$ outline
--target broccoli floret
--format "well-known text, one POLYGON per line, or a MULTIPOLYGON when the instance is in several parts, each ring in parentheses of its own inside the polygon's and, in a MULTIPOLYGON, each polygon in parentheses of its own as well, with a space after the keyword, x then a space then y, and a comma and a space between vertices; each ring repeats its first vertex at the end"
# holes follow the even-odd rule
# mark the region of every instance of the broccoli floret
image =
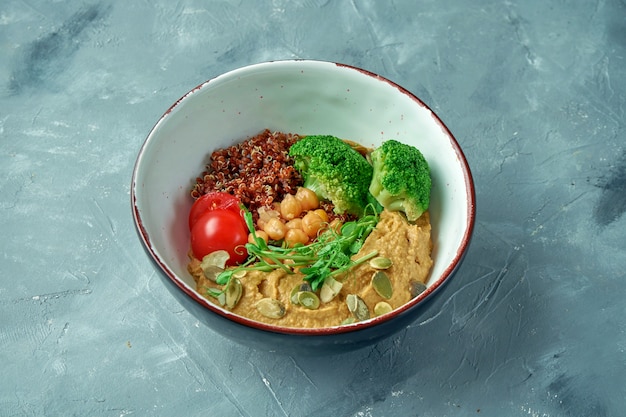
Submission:
POLYGON ((415 221, 428 209, 430 200, 431 182, 430 170, 427 161, 417 148, 394 140, 388 140, 370 154, 373 167, 373 175, 369 191, 384 208, 391 211, 401 211, 405 213, 409 221, 415 221))
POLYGON ((304 186, 314 191, 320 199, 329 200, 334 204, 336 214, 349 213, 355 215, 362 215, 368 203, 374 200, 369 193, 369 186, 372 178, 373 170, 369 162, 358 152, 342 140, 334 136, 322 135, 305 136, 290 147, 289 153, 294 159, 294 166, 302 174, 304 181, 304 186))

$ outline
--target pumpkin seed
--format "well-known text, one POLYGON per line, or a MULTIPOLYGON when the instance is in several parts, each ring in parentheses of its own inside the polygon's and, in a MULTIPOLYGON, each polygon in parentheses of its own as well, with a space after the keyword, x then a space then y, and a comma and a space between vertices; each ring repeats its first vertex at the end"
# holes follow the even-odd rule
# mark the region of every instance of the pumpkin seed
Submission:
POLYGON ((220 305, 223 306, 225 305, 226 301, 226 296, 224 292, 220 292, 222 293, 218 294, 217 299, 220 305))
POLYGON ((298 301, 300 305, 308 309, 313 310, 319 308, 320 300, 316 294, 312 292, 308 291, 300 291, 297 296, 298 301))
POLYGON ((342 325, 346 325, 355 323, 356 321, 357 320, 353 317, 349 317, 345 319, 340 323, 342 325))
POLYGON ((292 304, 297 305, 299 304, 298 298, 298 294, 301 292, 312 292, 312 290, 311 285, 307 282, 303 282, 299 284, 298 284, 294 287, 290 293, 290 300, 292 304))
POLYGON ((295 305, 299 304, 298 298, 298 294, 300 291, 300 284, 299 284, 295 286, 294 287, 290 293, 290 299, 291 303, 295 305))
POLYGON ((427 289, 427 286, 423 283, 419 281, 412 280, 410 283, 410 292, 412 297, 415 298, 427 289))
POLYGON ((226 263, 230 257, 229 253, 224 250, 219 250, 210 253, 203 257, 200 266, 206 278, 216 283, 217 276, 225 269, 226 263))
POLYGON ((320 300, 324 303, 329 302, 337 296, 341 290, 343 284, 331 277, 327 277, 324 282, 320 290, 320 300))
POLYGON ((371 284, 374 289, 382 298, 386 299, 390 299, 393 294, 393 288, 390 280, 386 273, 382 271, 378 271, 373 274, 371 284))
POLYGON ((375 269, 382 270, 383 270, 387 269, 391 267, 393 263, 390 259, 385 257, 380 256, 374 258, 370 260, 370 266, 375 269))
POLYGON ((233 272, 232 276, 238 278, 244 278, 242 277, 246 276, 247 272, 246 270, 239 270, 234 272, 233 272))
POLYGON ((282 302, 278 300, 271 298, 264 298, 256 302, 255 307, 259 313, 268 318, 277 319, 283 317, 286 313, 286 309, 282 302))
POLYGON ((225 306, 232 309, 236 306, 241 297, 242 293, 242 285, 239 279, 232 277, 229 282, 224 289, 225 299, 225 306))
POLYGON ((356 319, 360 321, 369 319, 370 317, 369 309, 363 300, 357 295, 353 294, 349 294, 346 298, 346 303, 350 312, 351 312, 356 319))
POLYGON ((392 308, 390 304, 386 302, 382 301, 376 304, 374 308, 374 312, 375 316, 379 316, 388 313, 392 311, 392 308))

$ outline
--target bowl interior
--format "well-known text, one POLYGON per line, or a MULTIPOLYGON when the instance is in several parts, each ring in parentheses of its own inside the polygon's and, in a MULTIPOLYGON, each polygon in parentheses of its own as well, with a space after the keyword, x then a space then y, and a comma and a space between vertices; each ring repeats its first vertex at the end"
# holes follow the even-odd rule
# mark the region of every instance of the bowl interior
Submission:
MULTIPOLYGON (((433 230, 433 267, 428 284, 433 289, 440 285, 454 270, 464 251, 473 226, 473 189, 470 172, 458 144, 444 125, 423 103, 397 85, 373 74, 347 66, 318 61, 280 61, 253 65, 224 74, 197 87, 182 98, 165 113, 152 130, 140 151, 133 176, 132 193, 136 222, 145 245, 160 267, 188 293, 195 294, 195 283, 186 270, 189 235, 187 224, 187 214, 191 206, 190 190, 195 179, 203 170, 211 152, 257 134, 264 129, 303 134, 329 134, 375 147, 388 139, 394 139, 419 147, 431 166, 433 182, 430 212, 433 230)), ((206 302, 207 306, 227 316, 232 313, 206 302)))

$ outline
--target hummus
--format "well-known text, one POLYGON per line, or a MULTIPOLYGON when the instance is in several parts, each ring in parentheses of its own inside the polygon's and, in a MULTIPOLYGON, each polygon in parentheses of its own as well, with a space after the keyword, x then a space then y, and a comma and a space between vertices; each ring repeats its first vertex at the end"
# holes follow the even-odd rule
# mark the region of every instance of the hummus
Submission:
MULTIPOLYGON (((280 269, 271 272, 249 271, 240 280, 243 288, 241 298, 232 311, 236 314, 261 322, 284 327, 313 328, 330 327, 340 325, 353 317, 347 306, 346 297, 350 294, 356 294, 365 302, 372 318, 374 314, 374 306, 381 301, 388 303, 393 310, 406 303, 413 297, 412 288, 414 282, 426 283, 433 262, 431 258, 432 245, 429 212, 424 213, 414 224, 410 224, 401 213, 385 211, 380 214, 380 219, 376 227, 367 238, 355 259, 377 250, 378 255, 392 260, 392 266, 384 271, 392 284, 392 296, 386 300, 376 292, 371 283, 373 274, 377 271, 367 262, 360 264, 338 279, 343 285, 339 294, 329 302, 320 304, 318 309, 310 309, 291 303, 290 298, 293 288, 303 282, 303 275, 296 272, 290 274, 280 269), (254 305, 263 298, 270 298, 280 301, 284 307, 285 313, 281 318, 269 318, 260 313, 254 305)), ((192 257, 188 265, 188 269, 195 279, 198 293, 205 295, 207 287, 218 288, 216 284, 205 277, 200 266, 200 261, 192 257)), ((215 302, 214 298, 207 296, 210 301, 215 302)))

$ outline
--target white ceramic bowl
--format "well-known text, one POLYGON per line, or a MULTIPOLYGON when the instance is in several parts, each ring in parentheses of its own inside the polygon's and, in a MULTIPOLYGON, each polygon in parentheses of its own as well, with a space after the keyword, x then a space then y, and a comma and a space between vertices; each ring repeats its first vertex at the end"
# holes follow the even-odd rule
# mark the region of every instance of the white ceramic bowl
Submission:
POLYGON ((134 219, 141 239, 148 253, 163 273, 164 280, 177 299, 194 314, 213 329, 240 342, 269 348, 281 346, 281 350, 342 350, 369 344, 388 336, 410 324, 419 314, 419 307, 454 275, 468 247, 475 219, 475 195, 471 173, 461 148, 443 122, 422 102, 408 91, 383 77, 351 66, 319 61, 295 60, 261 63, 234 70, 207 81, 186 94, 169 108, 152 129, 140 150, 133 173, 131 195, 134 219), (204 169, 211 152, 255 135, 265 129, 302 134, 327 134, 356 141, 366 146, 377 147, 383 140, 395 139, 418 147, 429 162, 433 183, 430 208, 434 247, 432 255, 434 262, 426 291, 391 314, 346 326, 317 329, 297 329, 272 326, 243 318, 209 302, 196 292, 194 280, 186 270, 189 241, 187 215, 192 203, 189 190, 196 178, 204 169))

